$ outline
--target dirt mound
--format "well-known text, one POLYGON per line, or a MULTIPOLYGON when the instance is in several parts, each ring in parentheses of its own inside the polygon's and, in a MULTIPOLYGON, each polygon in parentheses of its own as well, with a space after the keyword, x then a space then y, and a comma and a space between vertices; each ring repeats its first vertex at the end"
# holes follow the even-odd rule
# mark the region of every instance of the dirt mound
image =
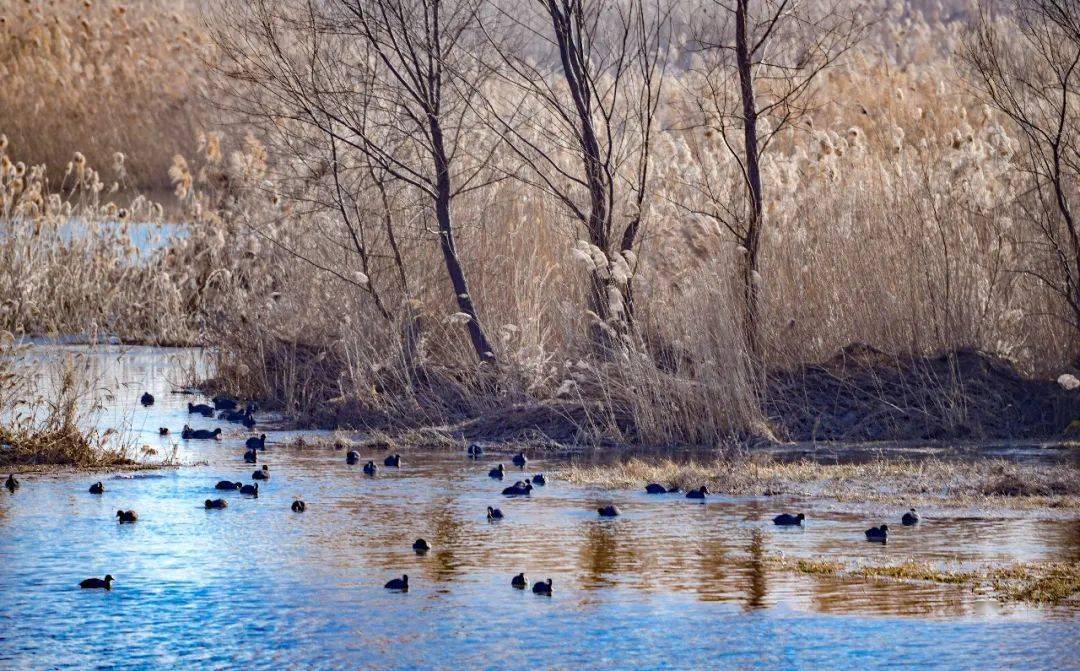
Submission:
POLYGON ((613 427, 623 436, 634 435, 634 425, 631 417, 611 417, 608 410, 598 404, 587 404, 575 401, 561 401, 557 400, 542 403, 524 404, 489 412, 455 426, 453 432, 464 439, 502 442, 553 443, 563 445, 595 442, 595 435, 605 427, 613 427))
POLYGON ((827 362, 770 374, 766 392, 765 409, 770 422, 781 437, 798 441, 857 441, 963 439, 1034 439, 1060 436, 1070 422, 1080 417, 1080 394, 1062 389, 1055 381, 1024 378, 1006 360, 969 348, 930 357, 889 356, 868 345, 854 344, 827 362))

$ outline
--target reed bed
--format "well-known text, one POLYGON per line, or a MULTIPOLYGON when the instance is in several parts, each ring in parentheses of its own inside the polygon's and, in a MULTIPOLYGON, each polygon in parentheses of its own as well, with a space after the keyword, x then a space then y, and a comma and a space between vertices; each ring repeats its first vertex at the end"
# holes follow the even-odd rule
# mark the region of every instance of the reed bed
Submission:
POLYGON ((839 562, 821 559, 792 559, 770 556, 770 563, 808 575, 837 577, 860 580, 927 582, 961 586, 988 591, 1001 601, 1024 603, 1043 606, 1050 605, 1075 605, 1077 596, 1080 592, 1080 570, 1074 562, 1038 561, 983 568, 955 568, 923 562, 910 561, 893 565, 861 564, 849 566, 839 562))
POLYGON ((0 61, 16 92, 0 101, 7 139, 0 182, 0 328, 27 334, 108 334, 131 342, 214 344, 218 371, 207 384, 283 410, 299 423, 389 430, 460 423, 481 417, 534 416, 520 409, 542 407, 566 417, 572 442, 717 445, 737 439, 774 437, 764 406, 769 371, 828 359, 851 342, 866 343, 889 355, 922 355, 965 347, 1001 355, 1025 374, 1053 377, 1076 368, 1077 342, 1056 296, 1018 268, 1043 266, 1047 251, 1032 242, 1034 230, 1019 205, 1024 189, 1018 135, 965 86, 957 57, 963 17, 909 10, 887 12, 870 37, 817 83, 816 105, 800 125, 778 137, 763 166, 767 203, 760 278, 763 350, 757 358, 744 342, 733 272, 742 251, 712 219, 691 213, 706 206, 695 183, 738 184, 721 138, 680 125, 698 84, 691 72, 671 69, 659 115, 644 241, 634 275, 635 332, 618 357, 598 355, 585 298, 588 282, 573 224, 555 199, 508 178, 454 201, 458 250, 482 324, 494 341, 495 361, 477 364, 448 290, 437 237, 421 198, 400 185, 361 193, 350 216, 367 224, 363 263, 343 230, 341 211, 329 206, 329 164, 300 160, 272 136, 273 125, 248 127, 225 111, 213 114, 229 126, 215 129, 197 94, 220 76, 195 7, 98 3, 18 7, 5 14, 6 49, 0 61), (125 224, 181 220, 186 229, 153 254, 138 253, 125 224), (134 195, 129 185, 166 182, 173 191, 158 203, 134 195), (74 219, 90 233, 74 239, 64 231, 74 219), (83 110, 78 125, 59 121, 71 109, 83 110))

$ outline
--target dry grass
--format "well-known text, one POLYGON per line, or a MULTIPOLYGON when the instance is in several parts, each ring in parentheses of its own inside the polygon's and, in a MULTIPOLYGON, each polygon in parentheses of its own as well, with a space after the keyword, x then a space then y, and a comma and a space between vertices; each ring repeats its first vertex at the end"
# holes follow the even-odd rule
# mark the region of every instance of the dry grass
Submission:
POLYGON ((43 390, 19 368, 17 360, 27 349, 16 345, 10 333, 0 332, 0 469, 21 470, 43 466, 67 466, 84 468, 125 467, 134 465, 130 447, 117 442, 120 437, 109 431, 102 432, 91 428, 90 417, 100 409, 96 387, 88 376, 85 362, 76 357, 69 358, 57 369, 56 378, 47 382, 43 390))
POLYGON ((1080 591, 1080 565, 1068 562, 1035 562, 968 570, 950 569, 924 562, 909 561, 895 565, 859 565, 850 567, 838 562, 818 559, 788 559, 771 556, 768 560, 773 564, 808 575, 845 577, 858 579, 927 582, 988 589, 1002 602, 1019 602, 1037 605, 1057 605, 1074 602, 1080 591))
POLYGON ((636 459, 613 465, 568 467, 556 473, 557 477, 576 483, 614 489, 640 489, 652 481, 684 489, 705 484, 710 490, 721 494, 754 496, 784 494, 825 497, 847 502, 874 501, 896 503, 908 503, 922 501, 955 504, 983 504, 1014 507, 1043 507, 1080 508, 1080 469, 1073 465, 1025 464, 996 459, 961 461, 938 459, 909 460, 880 458, 865 463, 827 464, 806 460, 783 462, 760 456, 744 455, 703 463, 679 463, 669 460, 648 461, 636 459), (1003 483, 1024 483, 1022 487, 1002 486, 1003 483))

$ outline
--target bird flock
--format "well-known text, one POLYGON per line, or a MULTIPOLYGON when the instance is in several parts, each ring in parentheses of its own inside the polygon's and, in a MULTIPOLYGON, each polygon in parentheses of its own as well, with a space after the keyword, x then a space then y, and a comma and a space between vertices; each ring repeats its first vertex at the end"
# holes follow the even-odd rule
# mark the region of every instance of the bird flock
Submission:
MULTIPOLYGON (((255 426, 253 414, 258 408, 249 402, 241 411, 236 400, 226 396, 217 396, 212 399, 213 405, 188 403, 188 413, 211 417, 218 413, 217 417, 226 421, 240 423, 249 429, 255 426)), ((253 484, 245 484, 239 481, 221 480, 214 485, 216 491, 234 491, 256 499, 259 494, 259 481, 269 481, 270 467, 264 464, 252 473, 253 484)), ((501 494, 508 497, 530 496, 535 487, 547 485, 545 475, 538 473, 502 489, 501 494)), ((260 451, 266 450, 266 434, 247 438, 243 458, 246 463, 257 464, 260 451)), ((193 429, 185 424, 181 435, 184 440, 218 440, 222 430, 193 429)), ((806 517, 804 513, 782 513, 773 518, 774 525, 786 527, 803 526, 806 517)), ((80 588, 111 590, 114 579, 111 574, 100 579, 93 576, 79 583, 80 588)), ((865 540, 885 544, 888 538, 888 524, 881 524, 864 531, 865 540)), ((384 586, 388 590, 406 592, 410 589, 408 574, 388 581, 384 586)), ((678 487, 649 483, 644 492, 652 495, 681 493, 678 487)), ((532 584, 532 591, 538 595, 552 596, 554 582, 549 578, 532 584)), ((133 524, 139 520, 136 510, 121 510, 115 512, 119 524, 133 524)), ((705 485, 687 490, 686 499, 703 501, 711 494, 705 485)), ((916 526, 922 519, 912 507, 900 517, 903 526, 916 526)), ((597 508, 598 516, 605 518, 617 517, 622 514, 617 506, 610 504, 597 508)), ((228 508, 228 501, 222 498, 204 500, 205 510, 218 510, 228 508)), ((404 463, 400 454, 391 454, 383 460, 383 467, 399 469, 404 463)), ((411 547, 419 556, 431 551, 431 546, 424 538, 418 538, 411 547)), ((488 472, 489 477, 501 481, 506 477, 507 468, 500 462, 488 472)), ((519 573, 511 579, 511 587, 524 590, 530 586, 524 573, 519 573)), ((484 454, 483 446, 471 443, 467 448, 467 457, 479 460, 484 454)), ((491 523, 505 518, 501 509, 487 506, 487 520, 491 523)), ((22 484, 11 473, 3 485, 13 495, 22 484)), ((529 459, 520 451, 511 460, 514 466, 524 471, 529 459)), ((380 468, 370 459, 363 466, 363 473, 368 476, 376 476, 380 468)), ((346 464, 353 465, 360 463, 360 454, 353 449, 346 453, 346 464)), ((296 513, 306 512, 307 504, 300 499, 292 501, 291 510, 296 513)), ((105 485, 99 481, 90 486, 89 493, 99 495, 105 492, 105 485)), ((153 406, 155 399, 148 391, 138 401, 145 407, 153 406)), ((161 435, 168 435, 168 429, 163 427, 159 431, 161 435)))

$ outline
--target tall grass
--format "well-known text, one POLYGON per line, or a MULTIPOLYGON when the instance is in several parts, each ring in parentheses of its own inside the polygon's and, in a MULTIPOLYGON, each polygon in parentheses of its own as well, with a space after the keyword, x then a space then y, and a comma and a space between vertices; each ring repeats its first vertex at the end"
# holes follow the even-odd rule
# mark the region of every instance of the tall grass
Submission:
POLYGON ((401 232, 394 247, 374 224, 366 277, 378 288, 388 316, 351 280, 361 269, 342 238, 335 211, 325 207, 326 167, 298 162, 268 137, 203 134, 196 150, 182 145, 194 126, 211 124, 194 95, 209 79, 194 11, 181 4, 174 20, 153 4, 132 8, 96 3, 92 6, 20 6, 5 15, 6 46, 0 64, 18 95, 0 96, 0 114, 14 154, 53 166, 52 175, 8 161, 1 180, 1 326, 26 332, 109 332, 152 342, 206 341, 218 345, 218 385, 324 423, 437 424, 557 399, 574 410, 582 439, 712 443, 734 436, 769 433, 760 403, 767 369, 827 358, 850 342, 865 342, 887 352, 922 354, 966 345, 1005 356, 1031 375, 1061 372, 1079 352, 1053 294, 1018 270, 1043 263, 1044 255, 1018 205, 1025 188, 1014 132, 966 89, 952 53, 963 25, 947 16, 895 10, 872 37, 818 83, 818 109, 781 138, 764 162, 766 222, 761 271, 764 365, 752 361, 742 340, 734 272, 741 249, 709 217, 686 214, 710 206, 696 186, 706 180, 735 189, 737 172, 718 136, 680 129, 698 83, 691 72, 671 71, 654 152, 653 190, 634 286, 637 332, 625 358, 595 357, 584 296, 587 279, 560 204, 509 179, 457 201, 458 246, 485 329, 496 336, 498 363, 477 365, 455 317, 427 214, 406 188, 389 193, 386 213, 375 196, 357 205, 368 222, 390 214, 401 232), (154 184, 166 163, 176 205, 192 232, 148 259, 135 259, 121 226, 71 244, 60 231, 72 216, 90 224, 160 218, 160 209, 138 198, 123 211, 107 203, 112 182, 154 184), (112 165, 115 151, 126 152, 119 169, 87 178, 90 164, 112 165), (403 337, 414 317, 422 329, 417 343, 403 337), (398 280, 392 258, 401 255, 409 277, 398 280), (59 111, 76 109, 84 116, 74 125, 59 111))

